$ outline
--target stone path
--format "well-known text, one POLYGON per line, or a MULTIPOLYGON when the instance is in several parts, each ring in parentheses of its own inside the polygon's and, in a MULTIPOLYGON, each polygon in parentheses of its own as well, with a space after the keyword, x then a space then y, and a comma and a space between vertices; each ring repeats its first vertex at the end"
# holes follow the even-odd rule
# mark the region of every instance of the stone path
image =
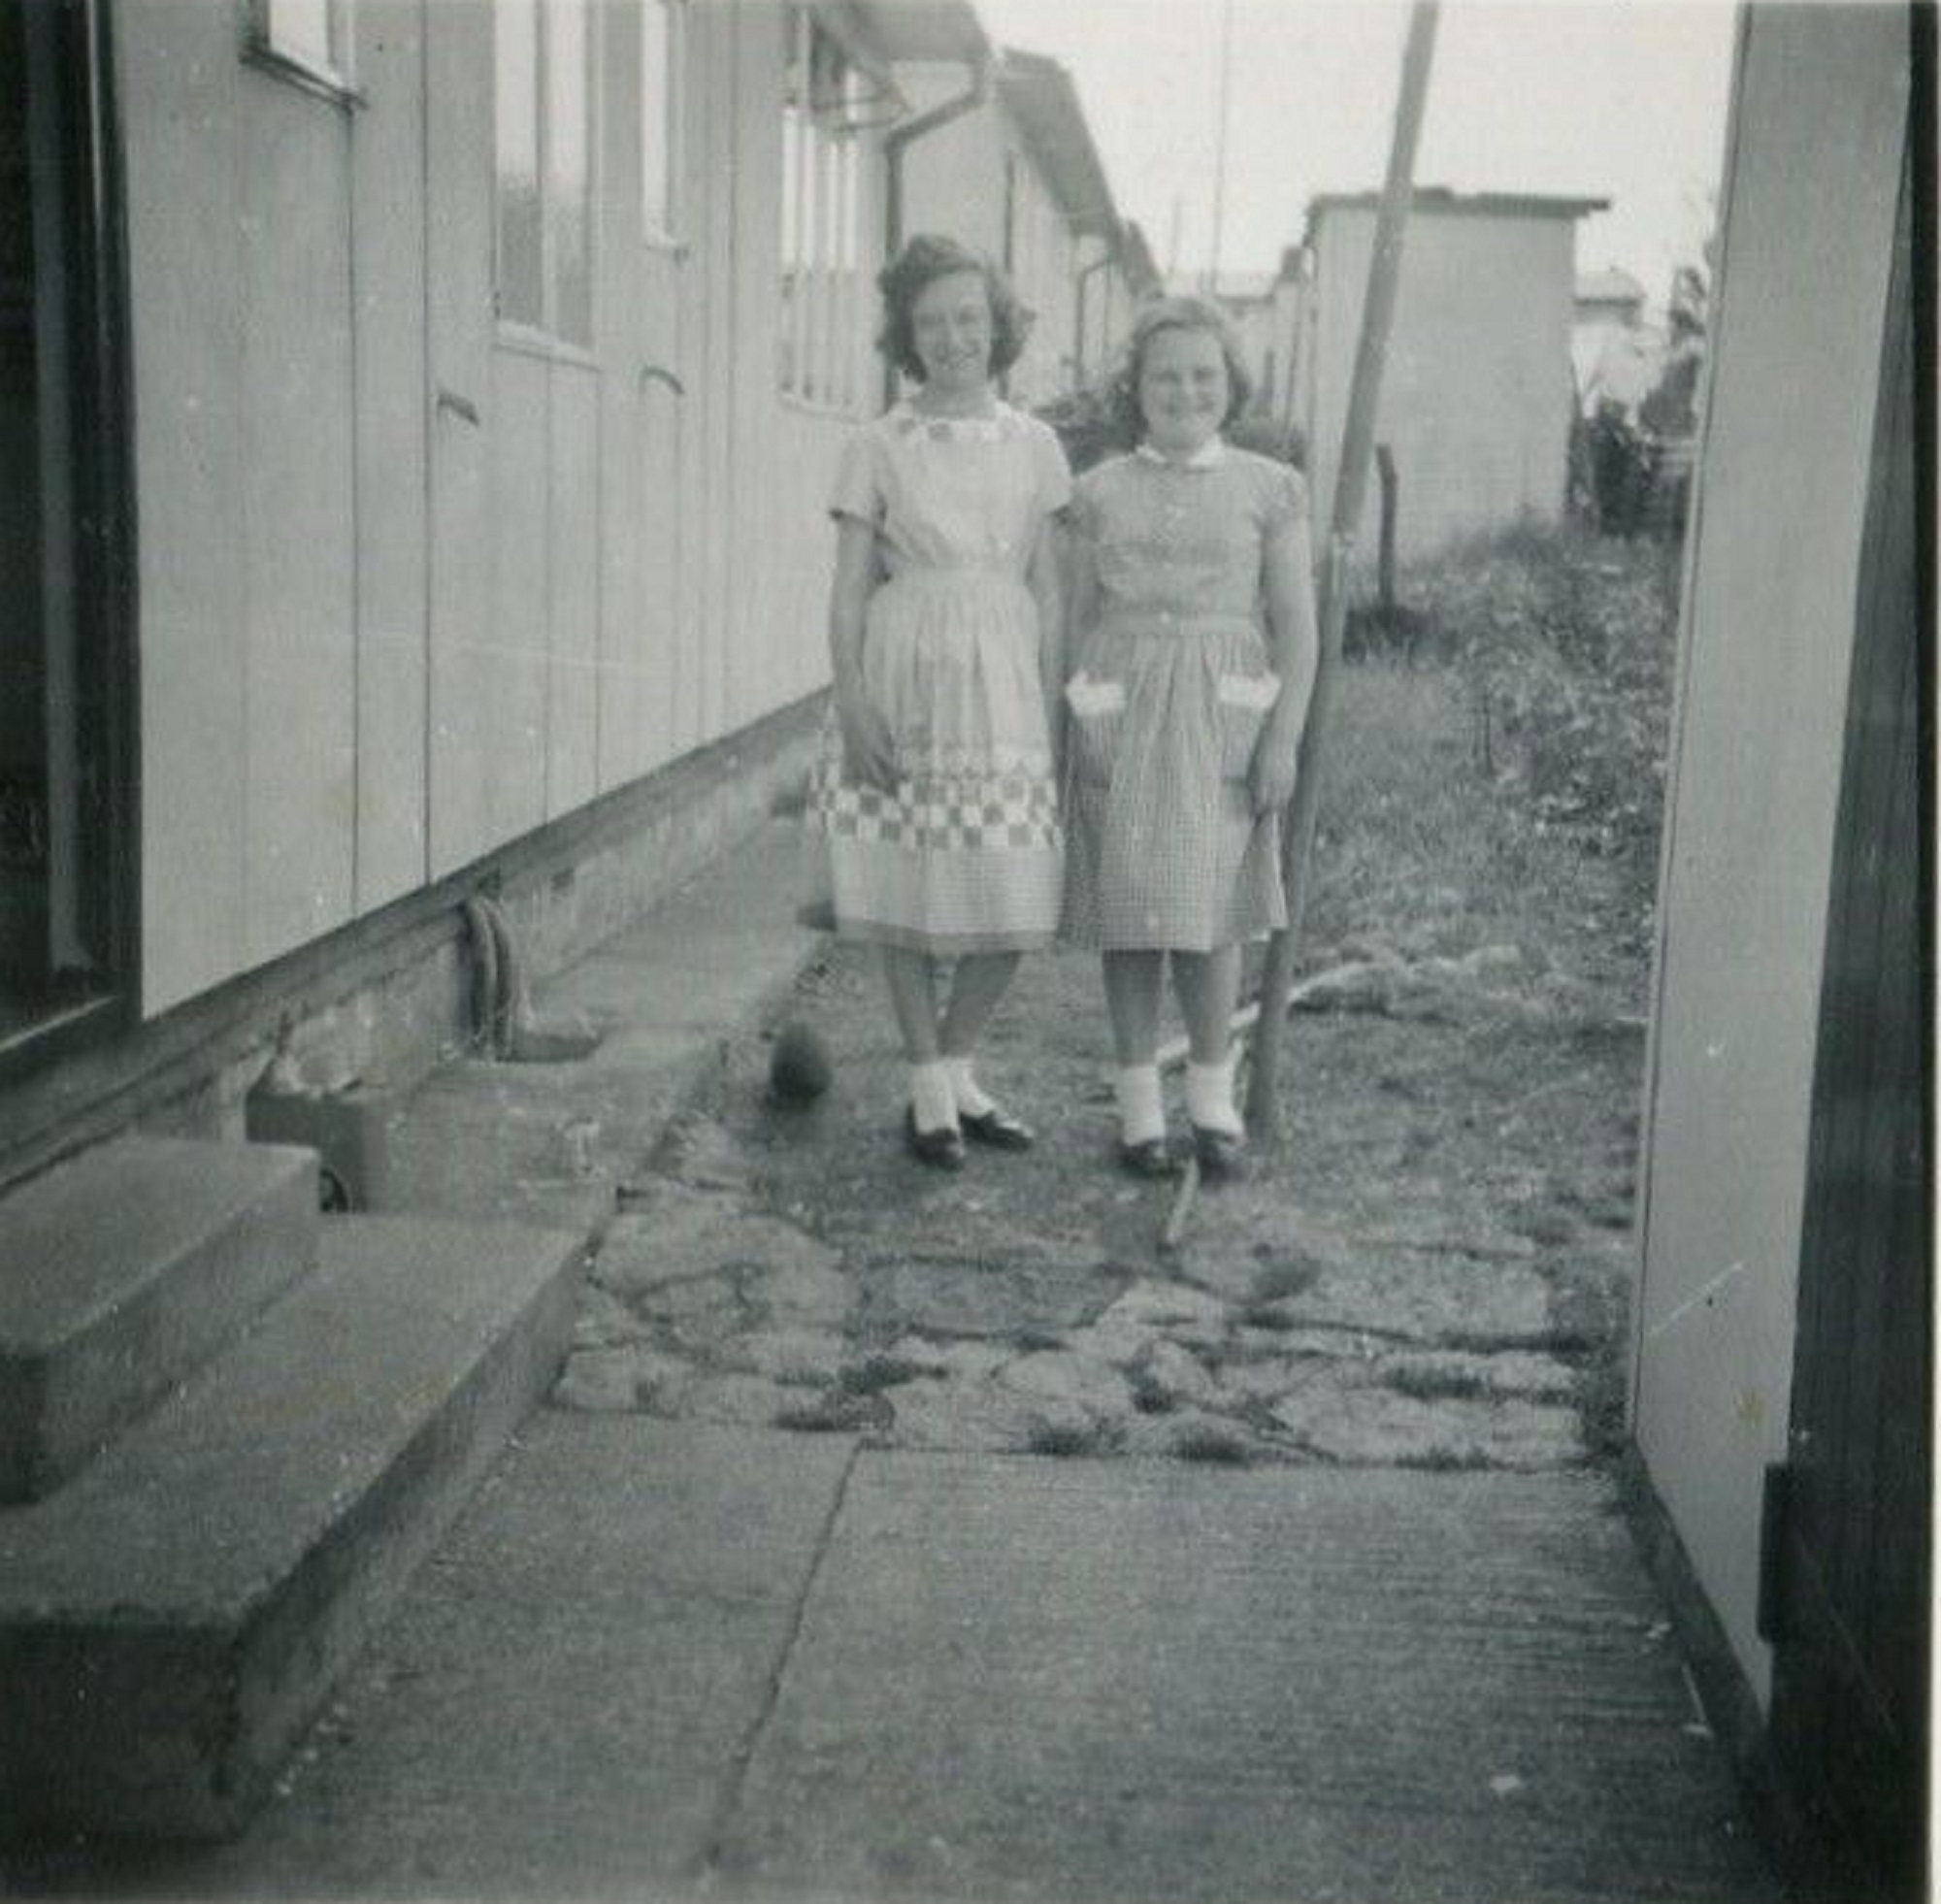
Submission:
MULTIPOLYGON (((1594 1282, 1616 1279, 1626 1244, 1608 1229, 1567 1221, 1549 1244, 1496 1222, 1472 1192, 1426 1199, 1399 1183, 1383 1223, 1343 1224, 1301 1207, 1275 1173, 1200 1198, 1187 1250, 1169 1257, 1156 1243, 1170 1193, 1131 1185, 1098 1165, 1103 1114, 1091 1088, 1093 1133, 1017 1161, 979 1159, 959 1178, 940 1178, 902 1160, 878 1108, 895 1073, 880 1048, 867 1052, 855 1097, 797 1114, 762 1104, 761 1045, 733 1057, 712 1101, 675 1118, 604 1239, 556 1402, 573 1410, 640 1412, 671 1420, 855 1433, 881 1448, 1155 1457, 1239 1465, 1316 1462, 1554 1470, 1588 1459, 1579 1403, 1592 1362, 1608 1346, 1560 1300, 1559 1248, 1594 1282)), ((1464 959, 1361 960, 1315 1004, 1337 1015, 1379 1010, 1423 1034, 1483 1009, 1524 1015, 1546 1008, 1529 988, 1500 990, 1514 953, 1464 959)), ((858 962, 841 953, 806 986, 851 1043, 868 1045, 870 990, 858 962)), ((1092 975, 1071 960, 1039 975, 1035 1020, 1070 1015, 1092 975)), ((1092 1080, 1068 1063, 1058 1079, 1069 1097, 1085 1097, 1092 1080)))

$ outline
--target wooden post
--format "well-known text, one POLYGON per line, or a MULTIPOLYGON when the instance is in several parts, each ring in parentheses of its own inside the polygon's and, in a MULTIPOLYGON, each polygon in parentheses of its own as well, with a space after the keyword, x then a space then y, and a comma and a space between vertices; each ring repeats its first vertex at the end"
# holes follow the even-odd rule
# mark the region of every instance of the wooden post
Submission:
POLYGON ((1378 601, 1382 627, 1385 637, 1393 633, 1395 606, 1395 553, 1398 476, 1391 444, 1381 443, 1374 448, 1381 496, 1378 554, 1378 601))
POLYGON ((1246 1116, 1254 1140, 1267 1147, 1278 1143, 1277 1058, 1293 978, 1294 945, 1305 902, 1334 673, 1338 671, 1341 630, 1345 620, 1347 561, 1355 540, 1369 467, 1382 372, 1392 327, 1403 241, 1438 12, 1438 0, 1414 0, 1405 42, 1389 167, 1378 216, 1334 493, 1332 525, 1324 559, 1320 604, 1320 650, 1313 695, 1301 741, 1296 792, 1284 818, 1283 871, 1288 897, 1289 924, 1269 940, 1262 981, 1259 1018, 1255 1027, 1246 1116))

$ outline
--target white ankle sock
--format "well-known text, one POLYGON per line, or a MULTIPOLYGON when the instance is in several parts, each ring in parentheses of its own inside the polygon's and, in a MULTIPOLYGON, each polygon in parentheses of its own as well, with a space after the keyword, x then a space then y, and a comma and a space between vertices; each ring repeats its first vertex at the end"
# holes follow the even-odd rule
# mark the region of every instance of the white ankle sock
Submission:
POLYGON ((911 1064, 909 1068, 911 1107, 916 1127, 921 1133, 956 1127, 957 1108, 949 1072, 942 1060, 911 1064))
POLYGON ((939 1061, 948 1074, 957 1115, 975 1118, 984 1116, 996 1107, 994 1100, 983 1091, 974 1078, 971 1057, 966 1056, 945 1056, 939 1061))
POLYGON ((1189 1061, 1186 1069, 1185 1093, 1189 1117, 1196 1126, 1236 1136, 1244 1136, 1244 1126, 1233 1101, 1233 1059, 1218 1064, 1206 1067, 1189 1061))
POLYGON ((1120 1067, 1115 1078, 1122 1142, 1136 1144, 1165 1139, 1165 1127, 1159 1071, 1155 1064, 1120 1067))

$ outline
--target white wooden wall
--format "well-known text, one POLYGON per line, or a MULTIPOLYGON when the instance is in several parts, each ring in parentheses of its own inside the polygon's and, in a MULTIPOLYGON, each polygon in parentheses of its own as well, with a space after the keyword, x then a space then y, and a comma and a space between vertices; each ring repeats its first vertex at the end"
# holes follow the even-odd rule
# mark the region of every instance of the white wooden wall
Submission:
MULTIPOLYGON (((1431 550, 1465 536, 1506 528, 1524 517, 1558 520, 1564 502, 1569 426, 1574 400, 1569 343, 1574 285, 1574 223, 1566 217, 1421 213, 1409 221, 1378 413, 1377 439, 1393 444, 1399 476, 1398 547, 1405 555, 1431 550)), ((1349 207, 1327 212, 1318 234, 1312 403, 1307 422, 1317 517, 1329 520, 1374 230, 1375 212, 1349 207)), ((1364 545, 1372 549, 1378 507, 1373 494, 1363 501, 1364 545)))
POLYGON ((1815 1050, 1860 550, 1908 94, 1908 23, 1904 7, 1802 8, 1758 4, 1745 16, 1734 88, 1711 386, 1689 557, 1653 1032, 1634 1428, 1656 1486, 1759 1696, 1767 1694, 1770 1654, 1756 1633, 1760 1472, 1786 1457, 1815 1050))
MULTIPOLYGON (((684 249, 647 245, 640 209, 639 14, 633 0, 598 6, 598 221, 593 350, 546 355, 509 342, 493 312, 492 34, 488 0, 360 0, 353 11, 360 107, 348 110, 244 63, 241 0, 144 0, 113 14, 125 156, 134 359, 142 698, 144 1008, 153 1013, 318 936, 812 691, 827 678, 822 608, 832 540, 823 505, 848 417, 785 405, 775 391, 783 10, 736 0, 692 0, 687 25, 684 249)), ((882 229, 874 168, 867 164, 866 246, 882 229)))

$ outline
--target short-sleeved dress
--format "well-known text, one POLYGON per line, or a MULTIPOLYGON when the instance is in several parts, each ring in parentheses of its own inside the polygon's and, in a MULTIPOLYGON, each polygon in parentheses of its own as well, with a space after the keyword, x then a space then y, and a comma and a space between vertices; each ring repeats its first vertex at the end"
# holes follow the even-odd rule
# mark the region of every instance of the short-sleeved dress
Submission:
POLYGON ((1037 949, 1054 938, 1061 905, 1063 842, 1040 668, 1037 609, 1026 574, 1044 523, 1069 502, 1070 473, 1050 428, 1000 402, 986 418, 930 418, 904 402, 855 434, 839 466, 831 512, 872 524, 884 578, 870 596, 861 664, 864 690, 893 735, 897 781, 893 792, 847 781, 835 710, 824 729, 806 813, 810 896, 802 917, 845 936, 938 954, 1037 949))
POLYGON ((1097 613, 1090 627, 1071 629, 1077 666, 1066 691, 1070 717, 1065 809, 1069 864, 1062 935, 1069 943, 1099 949, 1208 951, 1261 936, 1286 923, 1277 813, 1256 815, 1246 780, 1253 751, 1279 691, 1264 637, 1263 560, 1267 542, 1305 514, 1305 489, 1294 469, 1215 440, 1191 463, 1169 461, 1145 448, 1098 466, 1080 478, 1071 516, 1082 558, 1097 565, 1097 613))

